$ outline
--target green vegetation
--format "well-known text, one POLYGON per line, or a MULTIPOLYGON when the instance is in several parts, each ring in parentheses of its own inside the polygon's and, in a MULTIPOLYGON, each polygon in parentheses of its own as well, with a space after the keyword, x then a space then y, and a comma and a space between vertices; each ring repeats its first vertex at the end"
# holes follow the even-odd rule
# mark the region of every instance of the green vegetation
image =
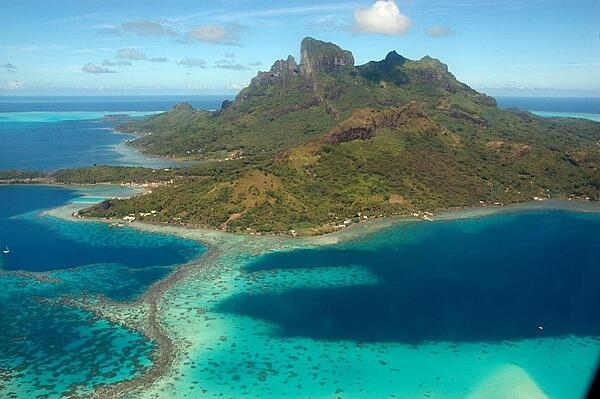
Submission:
POLYGON ((78 184, 86 184, 109 183, 117 184, 131 182, 135 183, 156 182, 167 181, 177 176, 176 171, 171 170, 153 169, 138 167, 108 166, 94 166, 75 169, 70 169, 55 171, 51 176, 54 181, 59 183, 78 184))
POLYGON ((132 213, 152 221, 198 225, 235 231, 319 233, 336 229, 350 219, 437 210, 443 208, 526 201, 535 197, 600 199, 600 123, 569 119, 546 120, 523 111, 498 109, 493 99, 457 81, 444 64, 428 56, 413 62, 391 51, 384 60, 354 67, 352 54, 330 43, 304 39, 300 66, 292 57, 276 62, 269 72, 261 72, 235 99, 217 112, 196 111, 188 105, 179 105, 172 110, 142 122, 125 125, 126 129, 144 135, 131 144, 149 153, 165 156, 203 159, 202 163, 187 169, 157 172, 138 168, 92 168, 56 173, 57 180, 84 183, 106 181, 166 181, 150 193, 127 200, 110 201, 87 211, 94 216, 119 217, 132 213))
POLYGON ((20 170, 13 169, 9 170, 0 170, 0 181, 15 181, 15 182, 23 180, 40 179, 47 177, 47 174, 44 172, 34 171, 20 170))

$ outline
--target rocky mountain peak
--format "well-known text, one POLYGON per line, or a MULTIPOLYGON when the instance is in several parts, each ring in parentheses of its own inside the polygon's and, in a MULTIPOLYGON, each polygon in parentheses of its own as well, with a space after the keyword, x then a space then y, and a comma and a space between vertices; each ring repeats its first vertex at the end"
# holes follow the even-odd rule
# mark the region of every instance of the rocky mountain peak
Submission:
POLYGON ((337 71, 354 66, 354 58, 351 52, 343 49, 333 43, 321 41, 310 37, 307 37, 302 40, 301 47, 301 72, 303 76, 307 76, 311 75, 316 71, 321 71, 328 72, 337 71))
POLYGON ((401 64, 408 60, 394 50, 388 53, 384 60, 385 64, 401 64))
POLYGON ((277 84, 285 85, 290 77, 299 74, 299 68, 294 57, 289 55, 286 60, 281 59, 276 61, 267 72, 259 72, 256 77, 252 79, 250 85, 253 86, 257 86, 277 84))
POLYGON ((421 67, 417 70, 417 75, 421 78, 429 82, 442 80, 446 76, 451 75, 448 70, 448 66, 439 60, 426 55, 418 61, 415 62, 421 67))
POLYGON ((184 103, 179 103, 174 106, 171 111, 181 113, 188 113, 195 112, 195 111, 194 107, 190 104, 186 102, 182 102, 184 103))

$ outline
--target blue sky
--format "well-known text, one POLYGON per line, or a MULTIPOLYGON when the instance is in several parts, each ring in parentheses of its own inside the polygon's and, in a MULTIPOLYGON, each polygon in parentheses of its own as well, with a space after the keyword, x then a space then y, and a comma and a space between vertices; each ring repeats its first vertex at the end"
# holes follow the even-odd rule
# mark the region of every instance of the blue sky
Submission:
POLYGON ((479 90, 494 94, 555 94, 600 96, 600 0, 486 0, 272 1, 224 0, 114 1, 20 0, 3 2, 0 19, 0 95, 47 94, 83 94, 234 93, 246 85, 258 70, 267 70, 274 60, 292 55, 299 59, 300 40, 306 36, 334 42, 354 53, 357 64, 382 59, 391 49, 413 60, 429 55, 442 60, 459 79, 479 90))

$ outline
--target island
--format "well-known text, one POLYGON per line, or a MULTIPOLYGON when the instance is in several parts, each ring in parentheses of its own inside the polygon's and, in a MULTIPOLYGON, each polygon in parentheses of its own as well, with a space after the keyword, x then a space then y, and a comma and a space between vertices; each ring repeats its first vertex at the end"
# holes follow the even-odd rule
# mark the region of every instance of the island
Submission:
POLYGON ((121 124, 120 129, 142 136, 128 144, 148 154, 163 157, 200 160, 195 166, 174 170, 152 170, 140 168, 94 167, 55 173, 54 181, 82 183, 120 182, 139 179, 165 183, 143 195, 124 200, 113 200, 82 212, 88 216, 115 218, 142 214, 145 221, 211 228, 232 232, 313 235, 336 231, 356 221, 398 215, 421 215, 445 209, 510 204, 550 198, 596 200, 600 197, 600 123, 573 119, 545 119, 518 109, 499 109, 494 99, 458 81, 441 61, 428 56, 412 61, 391 50, 382 60, 355 66, 353 54, 335 45, 308 37, 302 40, 300 64, 291 56, 275 62, 269 71, 261 72, 231 101, 226 100, 218 111, 200 111, 187 104, 179 104, 171 110, 139 122, 121 124))

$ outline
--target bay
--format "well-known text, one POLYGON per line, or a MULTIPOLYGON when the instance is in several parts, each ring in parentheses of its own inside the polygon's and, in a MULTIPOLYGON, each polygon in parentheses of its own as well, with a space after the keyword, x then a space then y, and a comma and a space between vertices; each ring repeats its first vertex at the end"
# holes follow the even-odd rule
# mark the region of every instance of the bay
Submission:
POLYGON ((108 115, 123 114, 136 119, 168 110, 178 103, 186 101, 200 109, 218 109, 221 103, 228 96, 193 96, 187 97, 165 96, 154 97, 140 96, 125 96, 121 97, 7 97, 0 99, 0 169, 21 169, 47 171, 95 165, 141 166, 155 168, 184 166, 188 163, 171 160, 148 157, 127 147, 124 142, 134 139, 136 135, 113 132, 114 123, 103 118, 108 115))

